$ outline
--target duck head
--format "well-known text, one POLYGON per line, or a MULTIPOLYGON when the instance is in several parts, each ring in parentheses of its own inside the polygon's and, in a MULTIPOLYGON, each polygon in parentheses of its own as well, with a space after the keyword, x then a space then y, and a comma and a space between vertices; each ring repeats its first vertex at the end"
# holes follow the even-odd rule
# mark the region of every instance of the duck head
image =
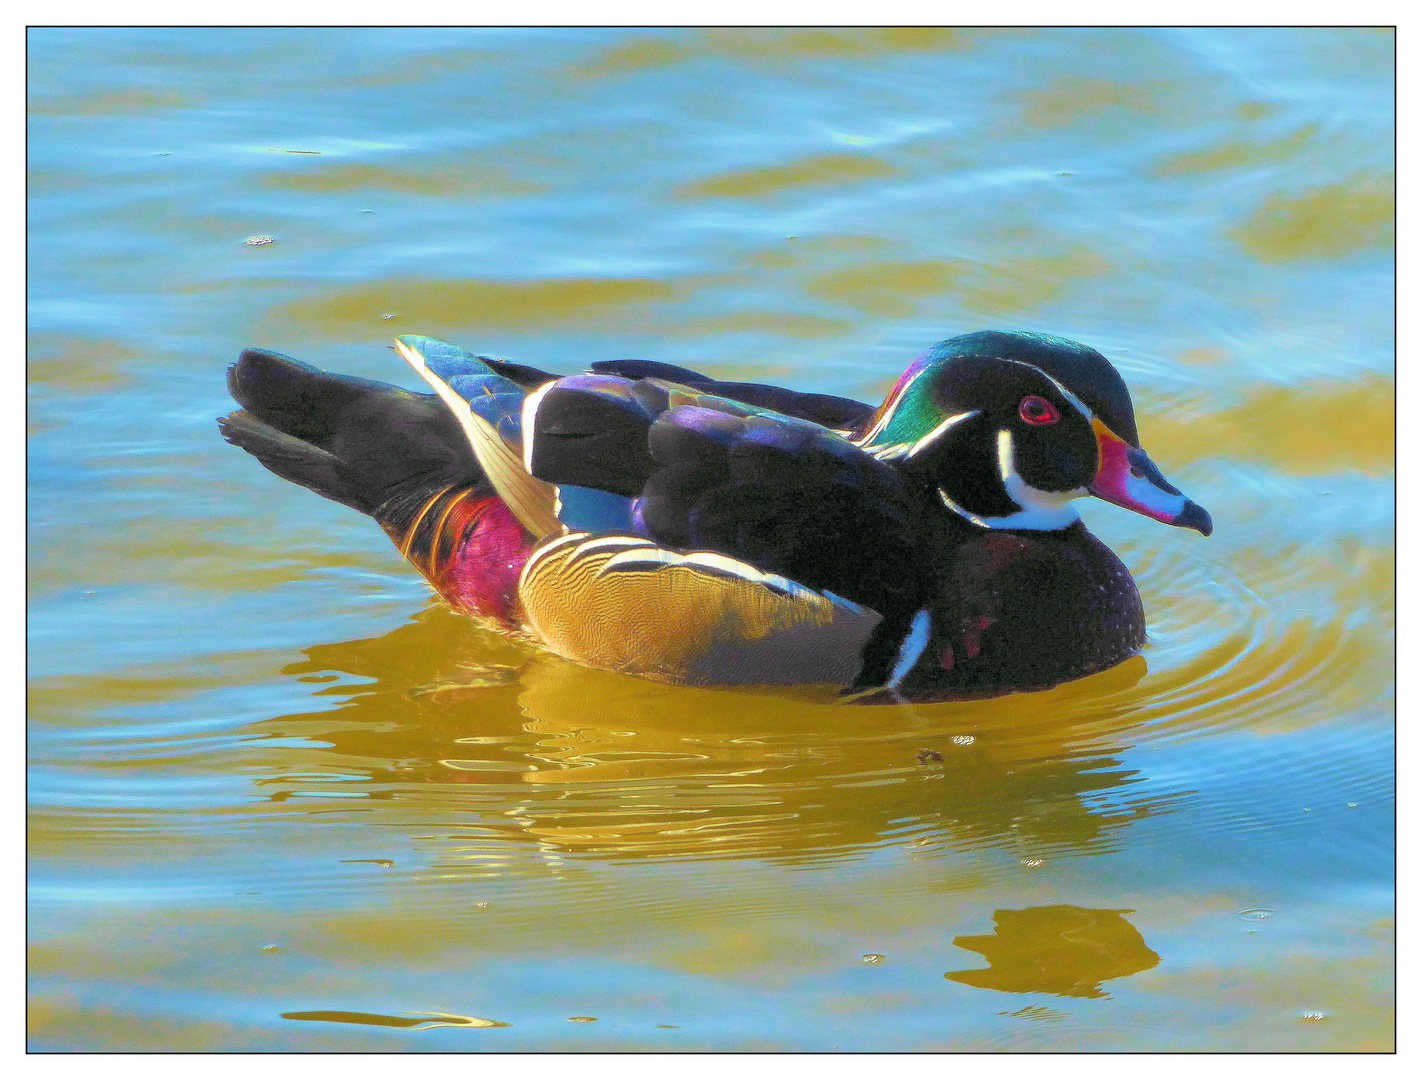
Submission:
POLYGON ((1130 394, 1122 377, 1099 352, 1066 339, 1031 333, 984 331, 938 343, 910 367, 879 408, 852 437, 861 448, 933 483, 946 507, 984 528, 1060 529, 1079 519, 1072 500, 1090 494, 1164 523, 1195 529, 1207 537, 1213 530, 1209 514, 1169 483, 1140 446, 1130 394))

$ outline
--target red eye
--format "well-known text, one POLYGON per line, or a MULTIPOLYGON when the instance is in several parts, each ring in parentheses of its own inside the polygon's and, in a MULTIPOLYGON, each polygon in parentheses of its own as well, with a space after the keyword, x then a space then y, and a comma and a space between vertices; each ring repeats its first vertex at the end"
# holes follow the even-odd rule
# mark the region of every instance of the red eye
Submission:
POLYGON ((1058 410, 1047 400, 1039 396, 1032 395, 1024 398, 1019 405, 1019 415, 1024 422, 1034 425, 1043 425, 1057 422, 1060 418, 1058 410))

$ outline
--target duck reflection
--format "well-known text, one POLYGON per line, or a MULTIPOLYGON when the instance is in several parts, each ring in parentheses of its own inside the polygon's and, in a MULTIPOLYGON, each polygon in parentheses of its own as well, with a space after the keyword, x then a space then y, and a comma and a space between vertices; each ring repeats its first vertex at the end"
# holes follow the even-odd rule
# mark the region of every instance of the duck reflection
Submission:
MULTIPOLYGON (((674 687, 587 669, 471 629, 467 621, 434 606, 382 638, 316 646, 286 672, 320 685, 312 697, 342 699, 337 708, 275 718, 260 725, 276 736, 308 740, 299 770, 264 781, 275 800, 297 796, 320 760, 352 795, 396 801, 402 820, 426 825, 430 833, 458 820, 460 838, 536 843, 543 851, 604 857, 755 857, 795 863, 843 858, 872 845, 902 842, 913 856, 970 848, 1001 848, 1018 857, 1113 850, 1122 826, 1167 809, 1176 796, 1134 794, 1140 775, 1122 765, 1119 734, 1130 723, 1133 688, 1144 672, 1143 660, 1056 690, 983 702, 871 707, 838 705, 832 688, 767 692, 674 687)), ((471 858, 450 846, 448 859, 471 858)))
POLYGON ((1123 917, 1134 910, 1090 909, 1065 904, 1015 910, 999 910, 994 913, 994 934, 956 937, 953 944, 982 955, 991 967, 946 973, 945 978, 967 985, 1013 993, 1046 993, 1068 997, 1097 998, 1110 997, 1100 986, 1101 982, 1133 975, 1156 966, 1161 958, 1147 946, 1141 934, 1123 917))

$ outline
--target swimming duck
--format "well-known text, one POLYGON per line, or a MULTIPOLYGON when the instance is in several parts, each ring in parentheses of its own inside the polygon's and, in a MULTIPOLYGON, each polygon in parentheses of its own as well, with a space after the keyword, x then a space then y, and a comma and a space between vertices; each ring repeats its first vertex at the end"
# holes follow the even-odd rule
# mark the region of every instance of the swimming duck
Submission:
POLYGON ((685 685, 834 683, 862 700, 983 697, 1050 686, 1117 665, 1145 644, 1145 620, 1138 590, 1121 560, 1083 526, 1073 501, 1087 494, 1208 537, 1211 517, 1168 482, 1142 449, 1127 384, 1102 354, 1076 342, 1040 334, 987 331, 944 340, 918 358, 879 405, 760 384, 719 381, 684 367, 634 360, 600 362, 571 377, 472 353, 432 337, 401 336, 394 347, 435 392, 419 395, 381 382, 326 372, 265 349, 247 349, 228 371, 228 389, 242 408, 218 421, 223 434, 274 473, 373 517, 450 606, 583 664, 685 685))

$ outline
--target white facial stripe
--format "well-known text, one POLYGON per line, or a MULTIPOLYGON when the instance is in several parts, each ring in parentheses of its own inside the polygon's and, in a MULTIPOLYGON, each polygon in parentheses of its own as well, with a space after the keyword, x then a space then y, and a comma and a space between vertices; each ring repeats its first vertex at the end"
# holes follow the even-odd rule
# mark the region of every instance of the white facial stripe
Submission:
POLYGON ((523 459, 525 468, 531 475, 534 444, 534 421, 537 410, 547 392, 558 383, 554 381, 545 384, 524 399, 521 415, 521 432, 523 443, 523 459))
POLYGON ((1016 475, 1014 465, 1014 447, 1010 431, 1004 429, 999 431, 997 442, 997 450, 1000 476, 1005 485, 1016 475))
POLYGON ((1071 501, 1088 493, 1084 487, 1063 492, 1048 492, 1037 489, 1026 483, 1015 470, 1014 447, 1011 431, 1004 429, 998 432, 998 458, 1000 474, 1008 496, 1022 508, 1022 512, 996 521, 1014 521, 1011 526, 999 525, 994 527, 1049 529, 1064 528, 1080 517, 1070 506, 1071 501))
POLYGON ((940 487, 938 493, 942 502, 951 511, 982 528, 1049 531, 1065 528, 1080 519, 1071 501, 1088 493, 1085 488, 1062 492, 1047 492, 1031 487, 1016 472, 1014 462, 1014 447, 1010 431, 1001 430, 998 437, 998 458, 999 470, 1006 493, 1022 509, 1015 513, 999 517, 988 517, 975 514, 960 506, 940 487))
POLYGON ((926 435, 920 439, 908 450, 906 457, 910 459, 930 445, 952 427, 969 418, 980 414, 980 409, 948 417, 926 435))
POLYGON ((866 446, 885 429, 892 420, 899 406, 912 386, 930 368, 926 366, 917 373, 903 386, 892 404, 868 433, 855 443, 859 446, 866 446))
POLYGON ((912 621, 910 629, 902 643, 893 669, 886 684, 887 688, 896 688, 921 657, 929 642, 932 628, 929 612, 926 608, 917 612, 912 621))
POLYGON ((1079 410, 1088 421, 1094 417, 1092 410, 1076 395, 1050 375, 1038 367, 1037 370, 1051 382, 1056 388, 1073 406, 1079 410))

